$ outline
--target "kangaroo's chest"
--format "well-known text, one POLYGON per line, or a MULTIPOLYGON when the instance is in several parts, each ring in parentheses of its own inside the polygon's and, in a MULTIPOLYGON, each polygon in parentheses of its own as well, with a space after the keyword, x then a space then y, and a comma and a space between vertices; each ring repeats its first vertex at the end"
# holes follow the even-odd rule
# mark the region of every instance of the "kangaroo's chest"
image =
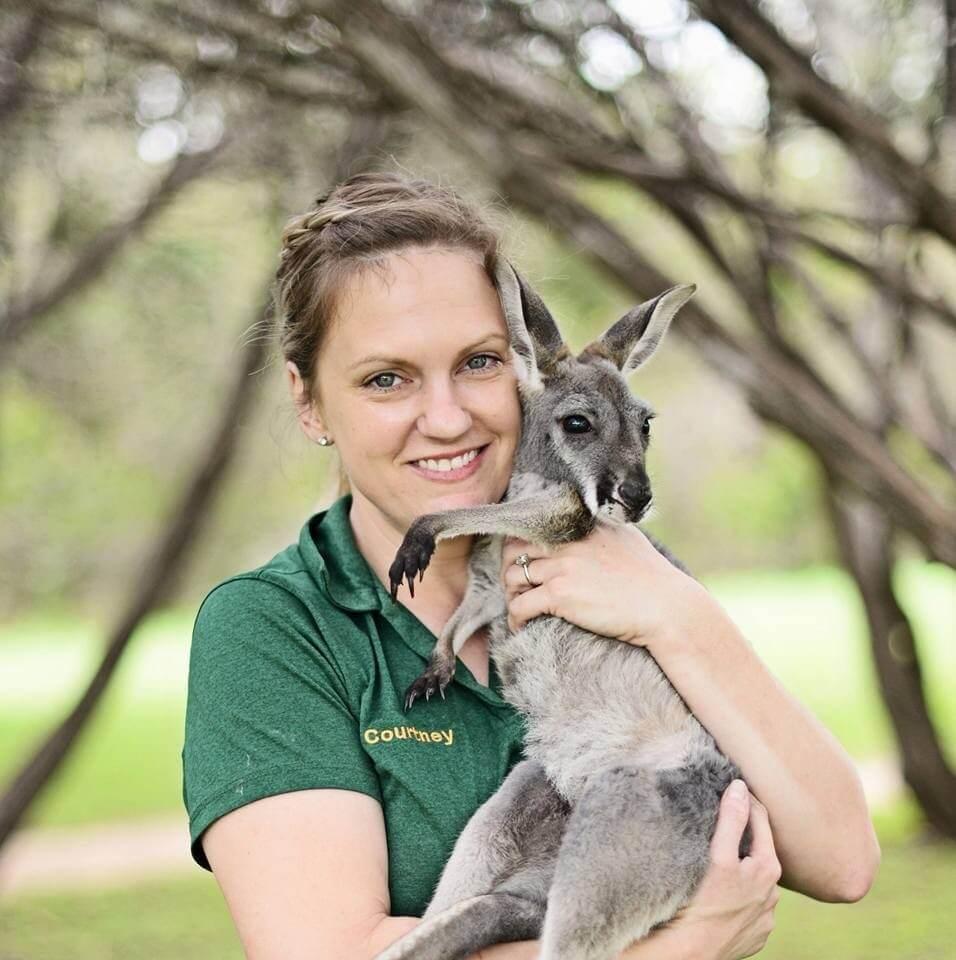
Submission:
POLYGON ((564 796, 573 801, 590 775, 600 769, 623 764, 643 764, 662 770, 682 765, 707 737, 647 650, 588 633, 558 618, 541 616, 512 634, 500 620, 492 629, 491 653, 502 682, 502 694, 525 717, 525 754, 544 765, 552 782, 564 796))

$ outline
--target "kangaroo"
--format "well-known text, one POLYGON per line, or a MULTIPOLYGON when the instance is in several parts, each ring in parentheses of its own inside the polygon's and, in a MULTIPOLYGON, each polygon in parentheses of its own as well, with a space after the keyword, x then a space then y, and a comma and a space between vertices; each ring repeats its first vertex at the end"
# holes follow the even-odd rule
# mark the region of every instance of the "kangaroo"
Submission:
MULTIPOLYGON (((584 537, 599 519, 636 523, 647 513, 652 497, 645 466, 652 410, 628 390, 624 377, 651 358, 674 316, 697 288, 677 285, 630 311, 575 357, 569 352, 547 307, 504 258, 499 257, 494 278, 507 324, 522 406, 522 432, 507 493, 501 503, 421 516, 411 525, 388 573, 393 601, 404 580, 414 596, 414 577, 423 575, 439 539, 480 534, 473 548, 465 597, 441 634, 425 672, 406 691, 406 707, 444 691, 454 675, 456 652, 477 629, 490 624, 490 653, 501 678, 504 697, 525 717, 525 754, 493 796, 476 811, 458 839, 421 924, 378 956, 377 960, 453 960, 500 941, 541 938, 541 960, 610 960, 688 903, 706 869, 721 794, 740 771, 693 716, 647 650, 588 632, 556 617, 538 617, 510 634, 500 576, 501 538, 509 535, 544 544, 558 544, 584 537)), ((749 829, 742 841, 742 855, 749 849, 749 829)))

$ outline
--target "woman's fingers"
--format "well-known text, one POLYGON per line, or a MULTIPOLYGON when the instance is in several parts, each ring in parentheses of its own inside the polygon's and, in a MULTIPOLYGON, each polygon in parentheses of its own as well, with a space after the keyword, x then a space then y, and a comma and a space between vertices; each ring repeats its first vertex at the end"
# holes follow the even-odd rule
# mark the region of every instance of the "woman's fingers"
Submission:
MULTIPOLYGON (((509 539, 502 550, 502 567, 501 580, 505 590, 506 600, 509 605, 519 596, 544 583, 558 572, 558 560, 547 553, 547 548, 516 539, 509 539), (527 567, 529 577, 525 576, 524 567, 515 563, 516 558, 523 554, 530 558, 527 567)), ((509 625, 511 629, 515 629, 519 622, 510 618, 509 625)))
POLYGON ((773 838, 766 809, 757 799, 753 798, 751 806, 751 829, 752 833, 751 856, 758 856, 775 855, 775 850, 773 838))
POLYGON ((730 865, 739 863, 739 850, 741 838, 751 813, 751 796, 743 780, 734 779, 722 795, 718 813, 718 818, 711 844, 711 858, 713 863, 720 865, 730 865))
POLYGON ((682 917, 704 931, 703 940, 716 946, 716 956, 730 960, 751 956, 762 949, 774 925, 774 910, 779 899, 776 882, 779 878, 779 865, 775 853, 766 810, 741 780, 734 780, 722 795, 715 830, 711 843, 711 865, 682 917), (749 819, 753 838, 751 854, 743 859, 739 855, 739 845, 749 819))
POLYGON ((774 884, 780 879, 782 869, 776 854, 769 818, 766 808, 757 799, 752 797, 750 819, 752 838, 750 854, 748 858, 765 866, 769 876, 774 884))
POLYGON ((502 551, 502 568, 506 570, 514 561, 517 556, 524 552, 525 553, 532 549, 532 544, 519 538, 515 538, 509 537, 504 540, 502 551))
POLYGON ((560 561, 550 557, 530 557, 527 568, 530 585, 525 575, 523 567, 512 562, 503 570, 503 580, 509 599, 514 595, 542 584, 552 577, 558 572, 560 561))

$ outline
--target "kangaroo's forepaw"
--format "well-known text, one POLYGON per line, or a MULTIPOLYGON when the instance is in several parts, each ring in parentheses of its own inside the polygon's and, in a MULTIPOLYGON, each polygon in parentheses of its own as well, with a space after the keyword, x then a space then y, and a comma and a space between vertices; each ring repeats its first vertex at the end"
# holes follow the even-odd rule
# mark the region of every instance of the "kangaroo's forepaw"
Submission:
POLYGON ((444 700, 444 691, 453 679, 455 670, 455 663, 453 659, 450 663, 430 663, 422 675, 413 682, 408 688, 405 695, 404 707, 406 712, 411 709, 416 699, 424 697, 427 702, 432 695, 439 694, 444 700))
POLYGON ((414 598, 414 579, 416 575, 422 577, 434 552, 436 544, 434 535, 416 521, 406 534, 404 539, 389 570, 389 578, 391 597, 394 602, 404 579, 407 583, 410 594, 414 598))

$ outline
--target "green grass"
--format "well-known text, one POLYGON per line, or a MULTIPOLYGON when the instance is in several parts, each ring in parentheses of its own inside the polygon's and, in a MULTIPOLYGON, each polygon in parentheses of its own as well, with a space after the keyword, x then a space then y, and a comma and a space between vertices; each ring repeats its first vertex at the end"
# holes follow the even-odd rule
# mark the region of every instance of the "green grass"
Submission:
POLYGON ((166 960, 241 960, 243 954, 218 886, 209 875, 200 875, 197 867, 197 875, 107 891, 19 897, 0 906, 0 960, 166 960))
MULTIPOLYGON (((186 652, 194 610, 165 612, 153 617, 137 635, 104 702, 73 755, 31 813, 31 823, 65 825, 181 812, 180 777, 186 652)), ((828 567, 800 571, 739 574, 711 579, 709 584, 782 683, 822 719, 854 756, 865 757, 892 752, 893 740, 872 672, 862 612, 846 576, 828 567)), ((95 625, 62 617, 35 617, 0 627, 0 782, 7 779, 72 702, 96 661, 99 639, 95 625)), ((911 564, 900 569, 900 592, 917 628, 932 713, 951 753, 956 754, 956 627, 956 575, 943 567, 911 564)))
MULTIPOLYGON (((197 871, 197 875, 96 893, 21 896, 0 907, 0 957, 4 960, 107 960, 240 960, 243 954, 215 881, 197 871)), ((952 908, 952 892, 956 874, 956 844, 925 844, 914 838, 884 846, 883 863, 873 889, 857 904, 821 904, 785 890, 776 913, 776 928, 762 957, 772 960, 950 960, 956 936, 956 912, 952 908)))
MULTIPOLYGON (((180 755, 183 721, 180 705, 141 704, 131 708, 120 696, 109 695, 49 788, 43 793, 29 816, 30 823, 61 826, 174 814, 182 811, 180 755)), ((0 713, 0 779, 8 779, 16 764, 38 742, 37 738, 59 720, 59 713, 44 710, 43 714, 10 716, 0 713)))
MULTIPOLYGON (((820 718, 850 753, 860 758, 893 751, 894 737, 878 691, 863 609, 850 579, 839 570, 821 567, 789 572, 776 571, 730 575, 709 580, 708 584, 772 670, 785 686, 820 718)), ((940 565, 906 564, 899 569, 896 583, 902 603, 914 626, 930 711, 950 752, 956 757, 956 581, 954 572, 940 565)))

